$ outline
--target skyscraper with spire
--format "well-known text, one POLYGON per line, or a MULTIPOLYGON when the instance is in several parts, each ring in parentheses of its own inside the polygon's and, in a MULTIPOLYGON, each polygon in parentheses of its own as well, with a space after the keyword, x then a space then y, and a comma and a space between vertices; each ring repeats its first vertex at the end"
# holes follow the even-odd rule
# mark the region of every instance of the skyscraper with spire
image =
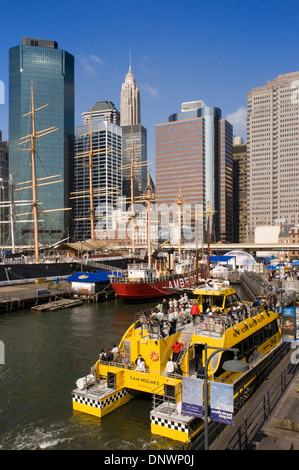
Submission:
POLYGON ((134 181, 134 195, 137 196, 143 193, 147 184, 147 130, 141 124, 140 97, 139 87, 136 84, 135 76, 132 71, 130 62, 129 70, 122 85, 120 104, 120 124, 122 128, 122 153, 123 179, 123 195, 129 198, 131 193, 130 165, 133 163, 134 181))
POLYGON ((140 95, 139 88, 136 84, 135 77, 131 69, 131 63, 128 72, 126 76, 125 81, 122 85, 121 95, 120 110, 121 115, 120 122, 121 126, 127 126, 141 124, 140 103, 140 95))

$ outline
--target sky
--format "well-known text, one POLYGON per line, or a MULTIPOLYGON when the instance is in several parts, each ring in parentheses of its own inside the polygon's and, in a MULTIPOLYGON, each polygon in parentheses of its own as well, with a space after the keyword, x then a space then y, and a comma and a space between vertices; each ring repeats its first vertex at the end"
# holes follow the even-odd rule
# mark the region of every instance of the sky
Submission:
MULTIPOLYGON (((155 164, 155 125, 167 122, 170 115, 180 111, 182 102, 203 100, 206 105, 220 107, 223 116, 234 126, 234 134, 242 137, 246 143, 246 118, 247 92, 256 87, 262 86, 279 75, 299 70, 299 4, 297 0, 272 1, 198 0, 131 0, 39 1, 3 1, 1 5, 0 78, 5 87, 5 102, 0 104, 0 127, 4 140, 8 140, 8 57, 9 49, 20 44, 23 37, 33 37, 58 41, 58 47, 74 55, 75 59, 75 125, 82 125, 82 114, 98 101, 111 101, 120 110, 120 91, 131 62, 132 68, 141 96, 141 121, 148 134, 148 162, 155 164)), ((155 179, 153 164, 150 175, 155 179)))

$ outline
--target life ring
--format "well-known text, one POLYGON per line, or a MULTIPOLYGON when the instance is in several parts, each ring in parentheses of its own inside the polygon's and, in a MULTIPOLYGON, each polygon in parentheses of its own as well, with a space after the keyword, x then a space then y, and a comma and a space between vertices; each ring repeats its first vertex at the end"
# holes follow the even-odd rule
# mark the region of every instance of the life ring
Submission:
POLYGON ((159 354, 155 351, 154 351, 150 353, 150 357, 155 363, 159 358, 159 354))

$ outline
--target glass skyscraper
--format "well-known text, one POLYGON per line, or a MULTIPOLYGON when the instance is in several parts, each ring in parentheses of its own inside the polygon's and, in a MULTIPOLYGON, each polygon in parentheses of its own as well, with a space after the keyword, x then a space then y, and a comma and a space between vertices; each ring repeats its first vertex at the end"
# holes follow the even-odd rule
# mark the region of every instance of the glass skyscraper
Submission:
POLYGON ((168 123, 156 124, 156 201, 161 204, 173 204, 180 189, 185 203, 191 204, 191 222, 194 218, 196 205, 202 207, 205 213, 209 207, 211 213, 210 220, 210 228, 213 239, 225 241, 232 241, 232 143, 233 133, 232 126, 226 120, 221 118, 221 110, 216 107, 208 107, 201 101, 182 103, 182 111, 169 116, 168 123))
MULTIPOLYGON (((34 104, 35 109, 48 105, 35 113, 35 131, 38 132, 53 126, 58 130, 36 140, 36 157, 37 199, 39 203, 39 242, 45 244, 52 244, 72 234, 71 211, 54 211, 54 209, 61 209, 70 207, 69 199, 73 186, 74 109, 74 57, 66 51, 58 49, 58 44, 54 41, 29 38, 23 38, 21 45, 9 49, 9 163, 14 185, 17 190, 24 186, 28 189, 16 191, 15 198, 21 200, 32 201, 32 190, 30 186, 32 180, 30 152, 21 149, 30 147, 30 143, 25 146, 20 145, 20 138, 32 133, 32 122, 30 113, 31 107, 31 82, 33 82, 34 104), (54 184, 45 184, 55 180, 61 182, 54 184), (26 181, 28 184, 19 184, 26 181)), ((17 223, 15 229, 16 243, 20 245, 33 245, 33 224, 29 206, 17 210, 27 215, 17 217, 16 220, 28 220, 28 222, 17 223)))

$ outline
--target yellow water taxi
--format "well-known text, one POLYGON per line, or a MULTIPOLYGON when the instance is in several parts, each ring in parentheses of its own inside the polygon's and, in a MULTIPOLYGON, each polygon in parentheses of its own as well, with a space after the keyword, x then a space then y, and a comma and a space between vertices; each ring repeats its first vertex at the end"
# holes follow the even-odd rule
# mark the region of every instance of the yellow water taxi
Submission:
POLYGON ((128 328, 119 344, 120 358, 115 361, 99 360, 93 368, 92 373, 78 380, 76 389, 72 391, 73 410, 94 415, 101 418, 126 403, 136 395, 136 391, 150 393, 153 398, 153 407, 150 413, 151 433, 186 443, 203 425, 203 419, 182 414, 182 393, 184 377, 197 379, 197 369, 200 362, 209 364, 207 373, 210 380, 219 381, 236 385, 242 377, 243 387, 252 380, 258 363, 281 343, 281 332, 278 321, 278 313, 268 311, 261 306, 253 308, 250 304, 241 303, 232 287, 213 287, 194 290, 201 314, 193 321, 187 312, 180 314, 174 331, 169 329, 169 315, 153 309, 136 314, 136 321, 128 328), (228 348, 238 348, 238 359, 249 364, 249 372, 229 372, 223 368, 224 361, 234 359, 234 354, 228 348), (183 345, 177 358, 175 372, 169 373, 166 369, 176 341, 183 345), (224 351, 217 353, 209 363, 204 352, 209 348, 224 348, 224 351), (137 358, 141 359, 141 365, 136 363, 137 358), (249 379, 243 380, 246 373, 249 379))

